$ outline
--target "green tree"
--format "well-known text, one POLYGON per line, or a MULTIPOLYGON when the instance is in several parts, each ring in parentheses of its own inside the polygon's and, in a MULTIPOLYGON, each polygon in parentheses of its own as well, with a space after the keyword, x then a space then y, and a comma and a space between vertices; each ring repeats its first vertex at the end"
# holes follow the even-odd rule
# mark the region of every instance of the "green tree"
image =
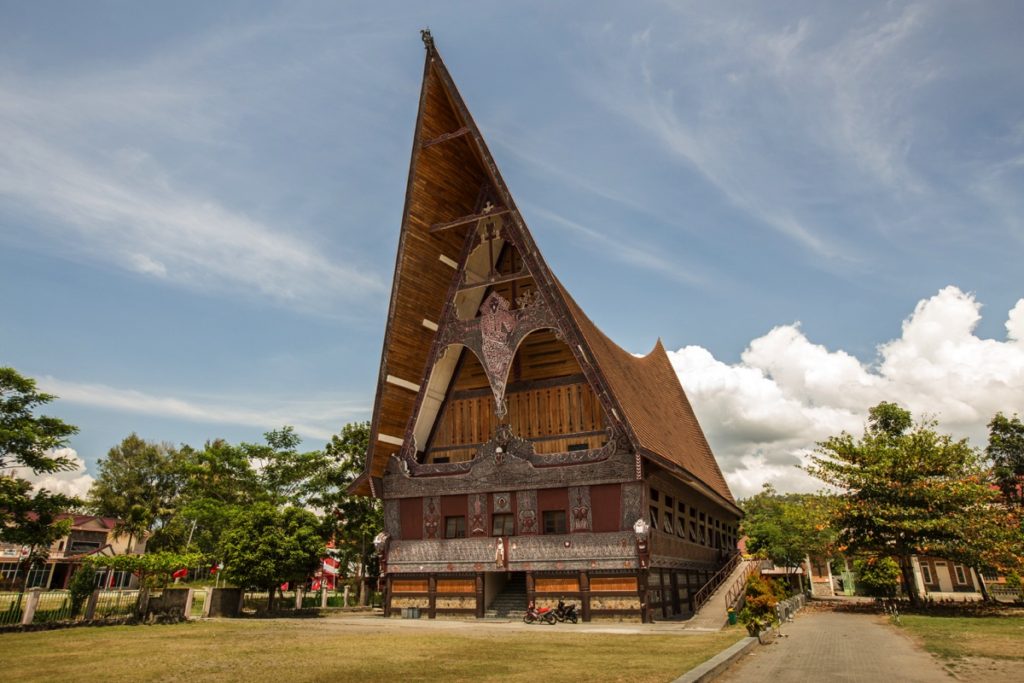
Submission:
POLYGON ((280 510, 268 503, 258 503, 237 513, 232 524, 222 537, 221 547, 223 555, 225 578, 239 586, 268 590, 268 609, 272 610, 275 588, 285 582, 303 582, 318 569, 325 550, 320 524, 315 515, 307 510, 291 507, 280 510))
POLYGON ((1016 414, 1011 418, 1005 416, 1000 412, 995 415, 988 425, 989 437, 986 453, 991 462, 995 479, 1007 502, 1018 508, 1024 508, 1024 423, 1016 414))
POLYGON ((990 486, 978 452, 966 442, 936 432, 933 419, 914 424, 910 412, 892 403, 884 402, 870 409, 868 425, 861 440, 845 432, 820 443, 808 472, 842 491, 834 525, 839 531, 840 550, 897 559, 910 599, 916 604, 919 600, 912 575, 911 556, 920 553, 934 554, 973 566, 994 566, 1012 558, 1015 548, 1007 512, 990 486))
MULTIPOLYGON (((780 566, 794 569, 810 556, 827 558, 832 554, 837 534, 831 524, 835 499, 830 496, 811 494, 778 494, 770 484, 765 484, 762 491, 750 498, 740 502, 745 514, 742 523, 743 533, 748 536, 747 547, 751 552, 761 554, 780 566)), ((803 590, 803 581, 800 575, 800 585, 803 590)))
POLYGON ((134 542, 142 541, 153 531, 162 529, 173 516, 182 481, 179 454, 172 446, 147 441, 133 433, 108 451, 107 457, 99 461, 99 474, 89 492, 90 507, 99 514, 119 518, 118 534, 129 536, 129 548, 134 542))
POLYGON ((136 574, 144 587, 165 587, 171 580, 172 573, 184 567, 192 567, 203 563, 204 559, 200 553, 179 553, 164 551, 139 555, 93 556, 86 558, 85 563, 95 569, 99 567, 136 574))
POLYGON ((900 573, 900 568, 898 563, 890 557, 871 557, 854 561, 854 568, 858 574, 857 582, 869 596, 893 598, 899 589, 900 573))
POLYGON ((62 516, 81 504, 77 499, 41 489, 34 491, 31 482, 16 475, 17 470, 27 470, 34 474, 73 470, 75 466, 69 457, 54 455, 53 451, 67 444, 69 437, 77 432, 77 428, 56 418, 35 414, 36 409, 54 400, 54 396, 38 391, 35 380, 22 376, 11 367, 0 367, 0 541, 29 547, 29 555, 21 586, 23 590, 29 568, 45 561, 50 545, 67 533, 71 522, 62 516))

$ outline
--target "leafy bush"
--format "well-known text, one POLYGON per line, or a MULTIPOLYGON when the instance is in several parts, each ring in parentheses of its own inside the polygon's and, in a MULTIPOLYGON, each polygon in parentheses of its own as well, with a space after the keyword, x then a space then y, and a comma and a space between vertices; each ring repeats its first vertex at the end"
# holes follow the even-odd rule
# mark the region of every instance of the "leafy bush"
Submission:
POLYGON ((777 622, 776 606, 779 602, 780 596, 785 597, 785 589, 772 580, 755 574, 748 579, 745 592, 745 605, 738 615, 739 621, 745 625, 750 633, 753 634, 777 622))
POLYGON ((855 560, 854 567, 858 574, 857 584, 870 596, 893 598, 898 591, 901 573, 899 566, 896 561, 889 557, 869 557, 871 558, 855 560))
POLYGON ((94 568, 91 564, 87 563, 79 567, 77 571, 73 574, 68 585, 71 601, 71 617, 77 617, 86 601, 94 590, 96 572, 94 568))

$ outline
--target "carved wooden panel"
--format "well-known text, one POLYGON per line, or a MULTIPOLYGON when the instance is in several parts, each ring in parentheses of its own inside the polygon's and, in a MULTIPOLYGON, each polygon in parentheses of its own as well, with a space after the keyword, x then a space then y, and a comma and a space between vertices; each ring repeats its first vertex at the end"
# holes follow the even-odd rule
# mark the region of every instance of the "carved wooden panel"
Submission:
POLYGON ((393 538, 401 538, 400 513, 400 501, 391 499, 384 501, 384 530, 393 538))
POLYGON ((639 519, 647 519, 642 509, 643 487, 643 483, 634 481, 622 484, 622 528, 631 530, 635 522, 639 519))
POLYGON ((423 498, 423 523, 424 527, 423 534, 423 539, 436 539, 441 538, 441 522, 440 499, 438 496, 428 496, 423 498))
POLYGON ((570 528, 572 532, 589 531, 592 529, 592 512, 589 486, 575 486, 568 489, 570 512, 570 528))
POLYGON ((538 533, 537 497, 535 489, 516 492, 517 499, 518 517, 517 531, 519 535, 529 535, 538 533))
POLYGON ((469 532, 470 536, 488 536, 487 511, 487 498, 486 494, 470 494, 468 507, 469 527, 469 532))
POLYGON ((512 513, 511 498, 511 492, 499 492, 493 494, 492 498, 493 502, 493 513, 512 513))

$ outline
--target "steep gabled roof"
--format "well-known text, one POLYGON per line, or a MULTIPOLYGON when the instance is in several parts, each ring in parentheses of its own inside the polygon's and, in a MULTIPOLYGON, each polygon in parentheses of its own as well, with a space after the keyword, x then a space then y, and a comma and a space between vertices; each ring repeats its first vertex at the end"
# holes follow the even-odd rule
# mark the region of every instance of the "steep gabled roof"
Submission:
POLYGON ((638 452, 680 474, 689 475, 728 505, 735 503, 660 342, 648 356, 638 359, 617 346, 594 325, 553 276, 540 253, 480 133, 427 32, 424 36, 427 52, 406 197, 365 470, 349 490, 371 494, 372 480, 383 475, 390 456, 401 449, 429 369, 427 365, 438 323, 455 288, 458 264, 476 221, 457 222, 478 213, 483 196, 494 197, 510 219, 521 246, 522 255, 537 286, 550 296, 549 304, 565 325, 574 325, 580 346, 571 350, 583 367, 589 365, 588 357, 595 360, 589 378, 596 392, 615 415, 622 415, 622 426, 638 452))

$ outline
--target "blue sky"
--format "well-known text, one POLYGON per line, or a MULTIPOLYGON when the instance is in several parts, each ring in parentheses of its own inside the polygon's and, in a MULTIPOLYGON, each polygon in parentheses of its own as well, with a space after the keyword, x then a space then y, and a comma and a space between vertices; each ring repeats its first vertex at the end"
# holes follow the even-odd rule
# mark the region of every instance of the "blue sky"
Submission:
POLYGON ((604 330, 631 352, 645 352, 662 337, 734 488, 742 495, 768 479, 794 489, 809 485, 792 472, 804 449, 838 428, 858 429, 868 404, 889 397, 934 414, 952 430, 977 439, 994 410, 1024 411, 1024 74, 1024 11, 1018 3, 468 3, 261 3, 3 2, 0 13, 0 363, 12 365, 62 397, 50 410, 82 428, 72 444, 88 468, 131 430, 151 439, 198 444, 211 437, 251 441, 280 424, 295 424, 314 448, 347 421, 366 418, 371 407, 404 193, 423 56, 418 30, 428 25, 552 268, 604 330))

